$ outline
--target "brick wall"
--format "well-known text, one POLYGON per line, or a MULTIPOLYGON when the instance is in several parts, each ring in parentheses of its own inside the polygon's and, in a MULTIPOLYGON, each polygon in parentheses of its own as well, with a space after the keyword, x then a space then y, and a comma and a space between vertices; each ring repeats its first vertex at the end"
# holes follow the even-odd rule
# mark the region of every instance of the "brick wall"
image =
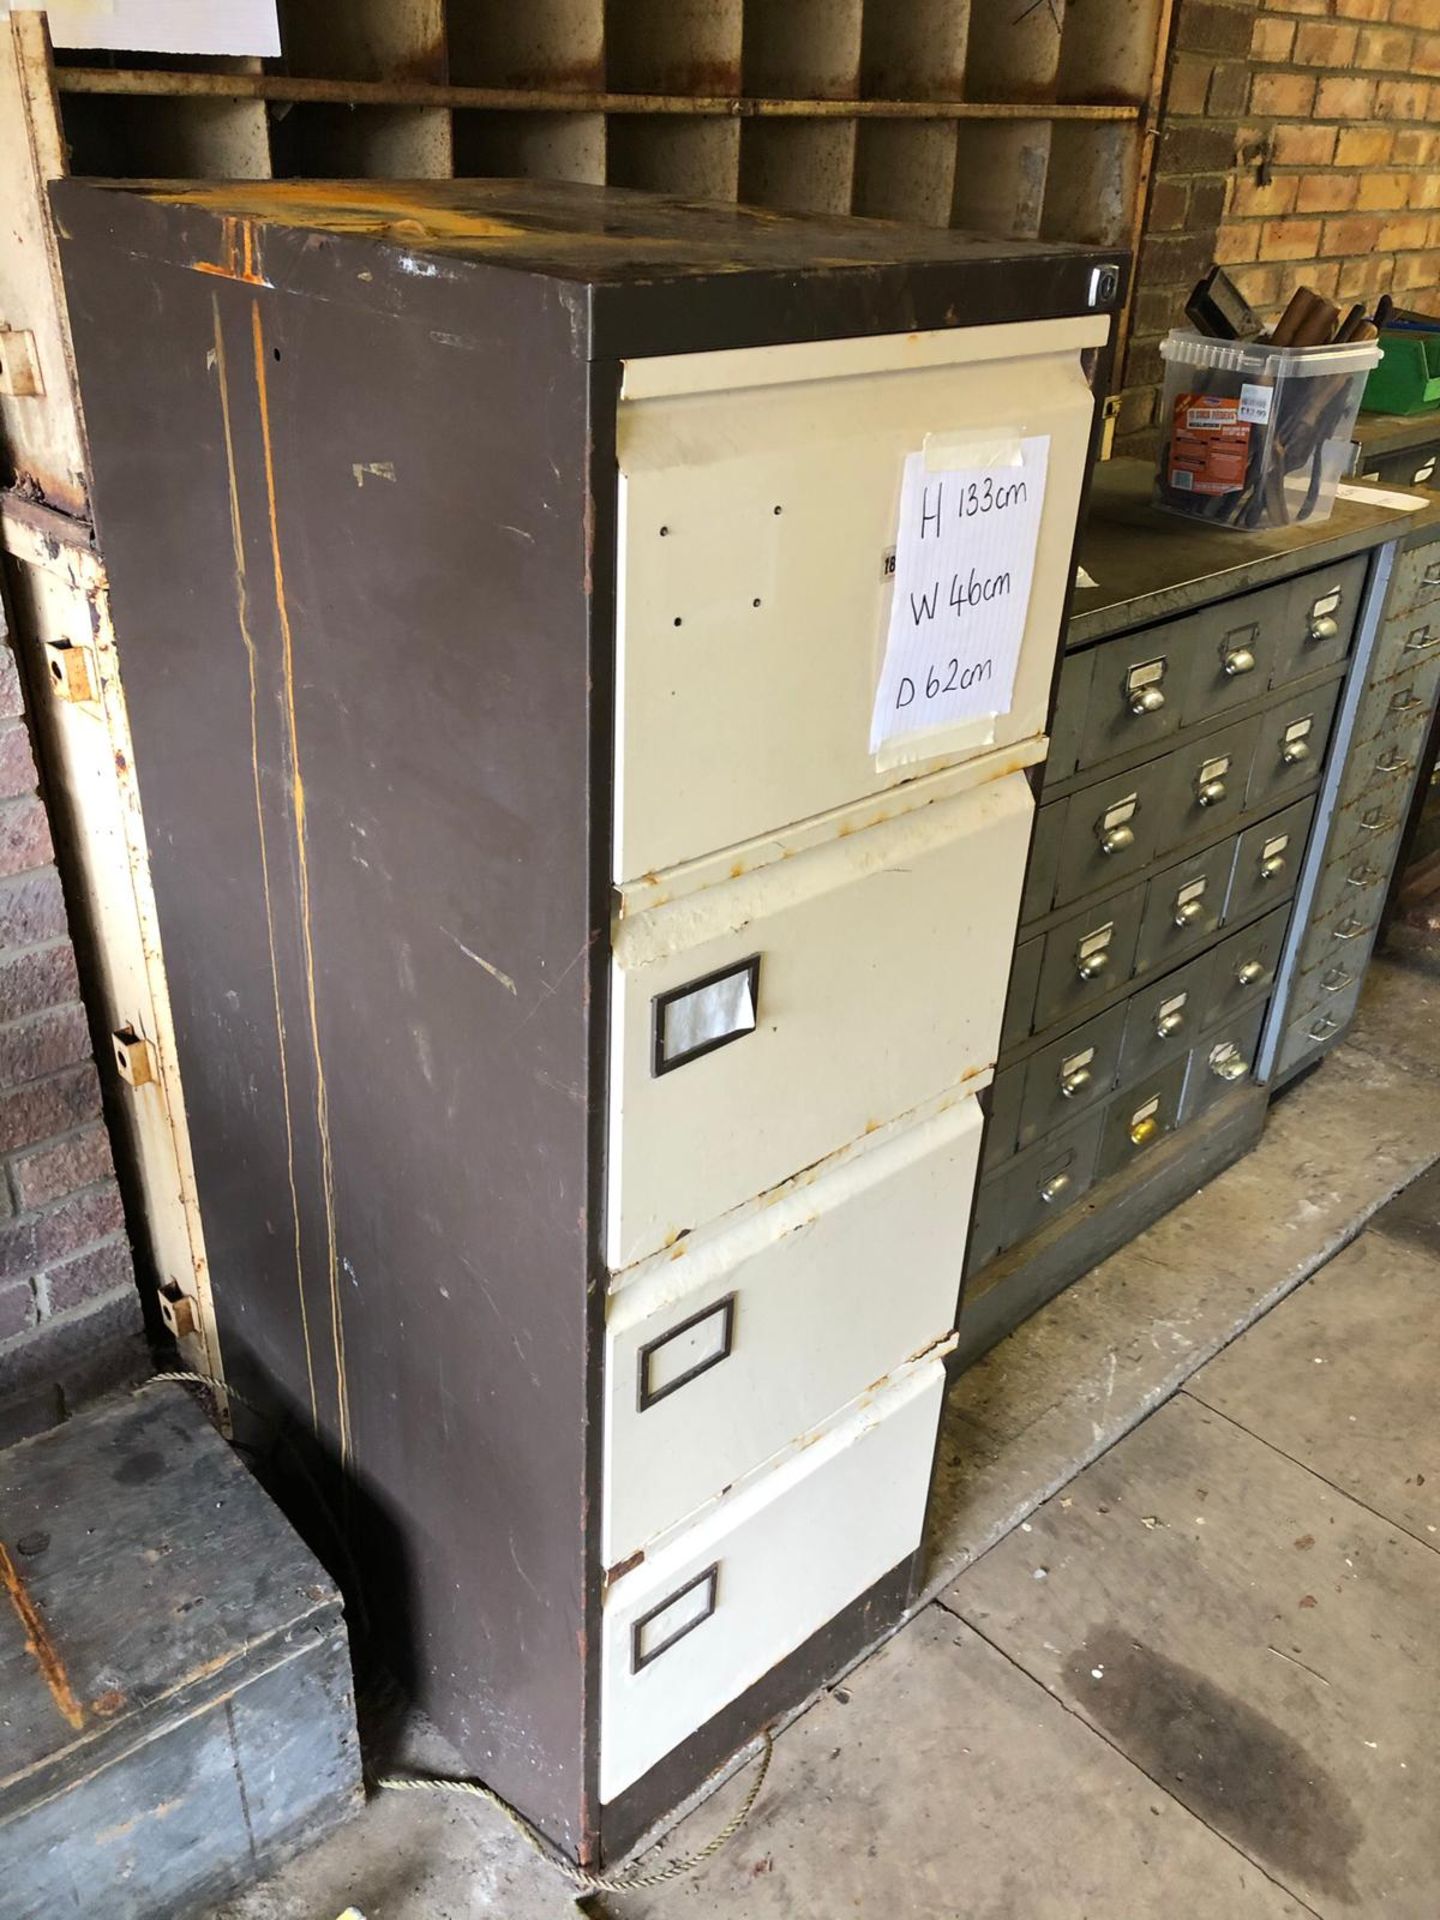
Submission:
POLYGON ((1383 291, 1440 313, 1440 0, 1177 0, 1172 46, 1116 436, 1116 452, 1149 452, 1153 447, 1163 371, 1157 345, 1170 325, 1183 323, 1184 296, 1212 259, 1222 262, 1258 312, 1272 317, 1300 280, 1340 302, 1372 302, 1383 291))
POLYGON ((0 619, 0 1443, 54 1422, 90 1392, 141 1371, 140 1308, 123 1221, 61 889, 25 721, 19 675, 0 619))

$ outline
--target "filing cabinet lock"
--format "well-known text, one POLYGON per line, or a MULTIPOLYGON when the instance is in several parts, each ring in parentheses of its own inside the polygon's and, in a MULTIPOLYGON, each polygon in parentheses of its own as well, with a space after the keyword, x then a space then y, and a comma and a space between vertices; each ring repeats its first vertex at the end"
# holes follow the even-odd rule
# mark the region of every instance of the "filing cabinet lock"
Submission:
POLYGON ((1176 896, 1172 922, 1177 928, 1184 929, 1191 927, 1203 917, 1205 910, 1204 896, 1208 882, 1203 878, 1191 882, 1180 889, 1176 896))
POLYGON ((1311 749, 1308 738, 1313 726, 1313 717, 1307 717, 1293 723, 1286 728, 1279 755, 1286 765, 1300 764, 1310 757, 1311 749))
POLYGON ((1080 978, 1087 981, 1099 977, 1110 964, 1110 956, 1108 949, 1114 933, 1114 923, 1112 922, 1082 937, 1075 950, 1075 967, 1080 978))
POLYGON ((1287 863, 1284 856, 1289 844, 1289 835, 1284 835, 1267 842, 1262 849, 1259 865, 1259 877, 1267 881, 1279 877, 1285 870, 1287 863))
POLYGON ((1051 1176, 1039 1189, 1039 1196, 1044 1204, 1052 1204, 1068 1190, 1072 1183, 1070 1173, 1062 1171, 1051 1176))
POLYGON ((1210 1050, 1208 1061, 1211 1071, 1224 1082, 1234 1082, 1246 1076, 1248 1067, 1244 1057, 1231 1041, 1218 1044, 1210 1050))
POLYGON ((1196 796, 1199 806, 1205 808, 1218 804, 1226 797, 1227 790, 1224 777, 1231 767, 1231 757, 1227 755, 1213 758, 1202 763, 1197 777, 1196 796))
POLYGON ((1096 1050, 1092 1047, 1069 1057, 1061 1063, 1059 1076, 1060 1092, 1065 1099, 1075 1098, 1089 1087, 1093 1079, 1092 1064, 1096 1050))
POLYGON ((1267 969, 1261 961, 1253 959, 1241 964, 1236 971, 1236 979, 1241 986, 1247 987, 1259 984, 1267 976, 1267 969))
POLYGON ((1164 1041, 1180 1031, 1184 1024, 1188 993, 1181 993, 1163 1002, 1158 1010, 1154 1029, 1157 1038, 1164 1041))
POLYGON ((1158 1095, 1137 1109, 1131 1116, 1128 1132, 1132 1144, 1138 1147, 1146 1146, 1160 1131, 1160 1121, 1158 1116, 1159 1100, 1158 1095))
POLYGON ((1101 854, 1108 855, 1125 850, 1133 845, 1135 836, 1131 822, 1139 807, 1139 796, 1133 793, 1105 810, 1095 827, 1101 854))
POLYGON ((1131 667, 1126 674, 1126 693, 1130 712, 1137 716, 1153 714, 1165 706, 1165 696, 1161 683, 1168 663, 1163 658, 1131 667))

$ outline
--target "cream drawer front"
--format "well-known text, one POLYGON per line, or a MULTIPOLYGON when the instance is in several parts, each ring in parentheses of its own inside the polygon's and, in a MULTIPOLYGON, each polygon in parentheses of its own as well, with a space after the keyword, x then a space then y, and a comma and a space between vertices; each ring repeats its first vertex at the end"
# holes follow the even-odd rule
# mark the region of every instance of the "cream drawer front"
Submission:
POLYGON ((1046 493, 1025 635, 1011 713, 968 723, 923 763, 930 766, 1043 733, 1094 400, 1080 368, 1080 350, 1105 340, 1108 320, 1089 318, 689 356, 627 364, 617 429, 621 508, 618 571, 614 878, 634 879, 869 796, 917 771, 914 765, 879 773, 867 748, 888 594, 883 561, 894 542, 903 460, 933 433, 1050 435, 1046 493))
POLYGON ((762 1480, 721 1505, 610 1587, 604 1606, 601 1691, 600 1792, 603 1802, 614 1798, 853 1600, 915 1551, 920 1541, 944 1384, 944 1363, 930 1360, 911 1370, 762 1480))
POLYGON ((960 1266, 977 1166, 982 1117, 976 1097, 967 1096, 926 1120, 888 1130, 817 1176, 801 1176, 770 1203, 758 1203, 733 1224, 702 1230, 639 1268, 608 1304, 603 1559, 611 1567, 831 1416, 880 1378, 951 1331, 956 1313, 960 1266))
POLYGON ((988 1072, 996 1055, 1033 805, 1024 775, 1017 772, 675 902, 625 917, 614 934, 606 1258, 615 1271, 658 1250, 890 1121, 988 1072))

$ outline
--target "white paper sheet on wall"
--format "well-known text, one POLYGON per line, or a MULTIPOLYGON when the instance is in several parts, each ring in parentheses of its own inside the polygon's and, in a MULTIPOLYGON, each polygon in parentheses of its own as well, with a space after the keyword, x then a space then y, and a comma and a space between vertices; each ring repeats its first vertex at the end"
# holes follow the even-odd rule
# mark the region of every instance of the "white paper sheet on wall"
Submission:
POLYGON ((981 716, 1008 713, 1027 614, 1045 490, 1050 438, 1045 434, 981 447, 967 455, 961 442, 940 443, 955 464, 936 468, 934 449, 907 455, 903 477, 887 638, 872 717, 870 751, 878 755, 895 741, 981 716))

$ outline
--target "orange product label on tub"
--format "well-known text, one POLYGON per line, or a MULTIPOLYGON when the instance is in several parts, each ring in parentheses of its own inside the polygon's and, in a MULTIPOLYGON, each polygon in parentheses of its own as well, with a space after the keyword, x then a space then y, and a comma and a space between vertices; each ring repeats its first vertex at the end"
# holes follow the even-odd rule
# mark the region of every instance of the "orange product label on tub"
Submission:
POLYGON ((1169 485, 1177 491, 1214 495, 1242 488, 1247 470, 1252 425, 1240 415, 1240 398, 1188 393, 1179 395, 1175 403, 1169 461, 1169 485))

